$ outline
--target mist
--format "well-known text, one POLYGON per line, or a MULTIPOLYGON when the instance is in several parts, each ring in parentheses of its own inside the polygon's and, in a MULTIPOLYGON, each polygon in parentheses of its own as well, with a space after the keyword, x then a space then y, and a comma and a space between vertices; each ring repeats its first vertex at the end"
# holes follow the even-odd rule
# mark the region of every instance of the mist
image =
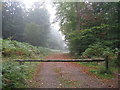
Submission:
POLYGON ((47 48, 61 50, 65 50, 66 48, 65 39, 64 41, 64 36, 59 30, 60 26, 59 25, 59 21, 54 22, 55 18, 56 20, 55 12, 56 14, 55 7, 52 7, 52 5, 50 2, 49 4, 44 2, 33 2, 29 3, 23 2, 2 2, 3 6, 2 7, 2 24, 3 22, 2 28, 3 26, 2 31, 3 39, 7 39, 16 40, 22 42, 26 42, 32 45, 37 46, 45 47, 47 48))
POLYGON ((63 37, 60 33, 60 32, 55 29, 52 29, 50 32, 50 37, 49 35, 50 39, 50 42, 49 47, 53 49, 59 49, 64 50, 65 48, 65 42, 62 37, 63 37))

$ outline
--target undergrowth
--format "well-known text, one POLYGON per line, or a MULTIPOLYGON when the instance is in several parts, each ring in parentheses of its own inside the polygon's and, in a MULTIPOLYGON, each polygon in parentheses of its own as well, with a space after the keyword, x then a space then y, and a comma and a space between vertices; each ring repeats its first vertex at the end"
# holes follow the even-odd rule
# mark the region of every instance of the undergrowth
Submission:
MULTIPOLYGON (((99 78, 106 79, 110 79, 115 77, 115 73, 119 72, 118 71, 117 67, 110 67, 110 65, 108 70, 107 71, 105 67, 105 63, 103 62, 104 63, 99 62, 101 63, 91 62, 85 62, 87 63, 81 62, 76 62, 84 66, 87 66, 89 68, 88 71, 89 73, 93 74, 99 78)), ((111 64, 110 62, 109 64, 111 64)))
POLYGON ((49 50, 51 49, 41 47, 33 46, 29 44, 24 42, 20 42, 12 40, 4 40, 0 39, 0 43, 2 43, 1 47, 0 45, 2 56, 2 77, 1 75, 2 79, 2 88, 7 90, 13 88, 26 88, 28 86, 27 79, 31 79, 33 76, 39 63, 26 63, 23 65, 19 65, 19 63, 15 62, 14 63, 14 59, 41 59, 48 55, 53 53, 53 51, 49 50))

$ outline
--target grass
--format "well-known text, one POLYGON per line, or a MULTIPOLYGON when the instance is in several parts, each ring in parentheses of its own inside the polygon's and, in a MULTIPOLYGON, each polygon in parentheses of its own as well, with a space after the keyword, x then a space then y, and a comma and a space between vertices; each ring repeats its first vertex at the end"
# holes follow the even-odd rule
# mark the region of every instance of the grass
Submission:
POLYGON ((88 62, 76 62, 78 63, 85 66, 96 68, 98 68, 98 63, 91 62, 87 63, 88 62))
POLYGON ((27 85, 25 86, 28 88, 36 86, 37 83, 33 81, 32 80, 34 76, 36 73, 38 66, 39 68, 40 62, 35 62, 29 63, 31 62, 26 62, 25 64, 24 62, 24 67, 25 65, 24 69, 26 72, 26 74, 24 78, 26 82, 27 85))
POLYGON ((26 76, 25 79, 32 79, 34 74, 35 74, 36 71, 38 66, 40 63, 34 62, 30 63, 28 62, 24 64, 25 67, 24 68, 26 72, 26 76))
POLYGON ((111 74, 109 73, 101 73, 100 71, 96 70, 92 70, 88 71, 90 72, 96 76, 103 79, 110 79, 115 77, 111 74))
POLYGON ((98 77, 98 78, 105 79, 111 79, 115 77, 114 73, 118 73, 117 72, 118 69, 115 67, 110 67, 109 65, 109 70, 107 71, 106 72, 105 65, 104 63, 100 63, 90 62, 89 63, 77 62, 78 63, 81 65, 86 66, 89 68, 88 71, 89 73, 94 75, 98 77))

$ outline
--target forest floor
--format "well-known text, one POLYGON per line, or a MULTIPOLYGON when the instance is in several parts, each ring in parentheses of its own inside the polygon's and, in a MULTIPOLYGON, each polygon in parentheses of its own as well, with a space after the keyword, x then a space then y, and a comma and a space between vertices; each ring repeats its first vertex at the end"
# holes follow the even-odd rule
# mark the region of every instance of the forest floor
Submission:
MULTIPOLYGON (((109 79, 109 80, 97 78, 97 77, 93 75, 88 72, 89 67, 81 65, 77 63, 69 62, 43 62, 45 63, 40 63, 34 76, 32 80, 29 80, 29 84, 30 86, 28 87, 39 88, 114 88, 118 87, 117 82, 117 77, 115 78, 109 79)), ((71 59, 72 57, 68 54, 56 54, 48 56, 44 59, 71 59)))

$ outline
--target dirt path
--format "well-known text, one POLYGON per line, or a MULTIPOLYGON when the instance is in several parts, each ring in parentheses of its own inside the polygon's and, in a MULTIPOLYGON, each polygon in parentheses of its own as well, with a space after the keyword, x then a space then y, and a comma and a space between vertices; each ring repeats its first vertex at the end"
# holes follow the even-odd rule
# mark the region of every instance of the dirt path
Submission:
MULTIPOLYGON (((38 69, 37 73, 34 78, 34 83, 33 83, 35 87, 40 88, 101 88, 114 87, 118 87, 115 85, 113 83, 112 82, 113 86, 112 84, 111 86, 111 83, 109 83, 107 83, 100 79, 96 78, 93 77, 83 72, 84 68, 78 64, 70 62, 44 62, 46 63, 41 63, 39 68, 38 69)), ((54 54, 56 55, 52 55, 45 58, 46 59, 70 59, 71 57, 67 54, 54 54)))

